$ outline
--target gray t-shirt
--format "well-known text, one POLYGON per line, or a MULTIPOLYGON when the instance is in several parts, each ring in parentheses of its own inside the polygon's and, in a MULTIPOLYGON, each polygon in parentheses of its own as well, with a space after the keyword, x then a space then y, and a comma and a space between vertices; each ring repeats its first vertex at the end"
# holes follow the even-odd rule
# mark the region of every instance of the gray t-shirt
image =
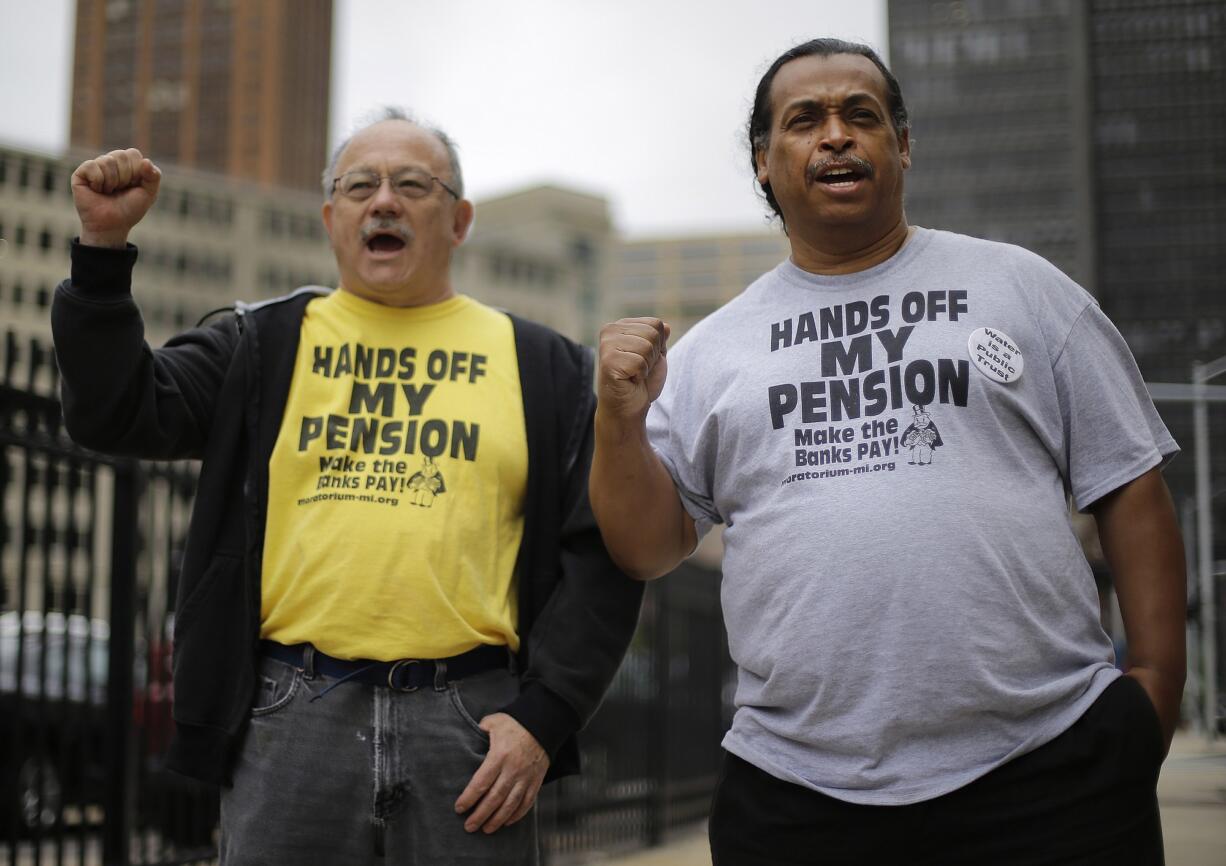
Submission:
POLYGON ((724 747, 777 777, 859 804, 904 804, 939 796, 1054 738, 1070 726, 1116 676, 1111 643, 1102 629, 1094 580, 1069 520, 1066 493, 1080 509, 1171 457, 1178 449, 1153 407, 1127 346, 1090 296, 1050 264, 1021 248, 920 228, 895 256, 874 268, 848 276, 816 276, 786 261, 694 328, 668 353, 668 382, 648 416, 649 435, 702 533, 718 522, 726 525, 722 599, 732 657, 738 668, 735 717, 724 747))

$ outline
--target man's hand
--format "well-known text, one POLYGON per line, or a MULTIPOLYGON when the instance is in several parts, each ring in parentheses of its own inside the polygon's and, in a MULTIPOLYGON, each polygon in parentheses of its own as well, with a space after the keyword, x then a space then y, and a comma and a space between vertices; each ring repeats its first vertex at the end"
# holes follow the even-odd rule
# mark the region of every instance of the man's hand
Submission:
POLYGON ((1155 708, 1168 751, 1179 721, 1182 695, 1183 678, 1165 676, 1162 672, 1150 668, 1132 665, 1125 675, 1137 680, 1145 690, 1155 708))
POLYGON ((462 814, 472 809, 465 821, 465 829, 469 832, 481 830, 488 834, 522 819, 534 805, 549 765, 548 755, 527 730, 511 716, 503 713, 494 713, 483 718, 478 725, 490 736, 490 746, 487 756, 455 804, 456 812, 462 814))
POLYGON ((161 177, 161 171, 137 149, 114 151, 82 163, 74 172, 71 179, 71 189, 81 225, 80 243, 89 246, 124 248, 129 232, 146 214, 156 199, 161 177))
POLYGON ((615 563, 628 575, 639 580, 655 579, 671 570, 695 548, 697 539, 694 521, 684 509, 672 479, 647 439, 646 418, 651 404, 661 395, 667 374, 666 344, 672 329, 657 317, 625 318, 603 327, 600 334, 594 452, 590 474, 589 498, 606 547, 615 563))
POLYGON ((651 403, 660 395, 667 373, 666 346, 670 331, 670 326, 655 317, 622 319, 601 328, 599 345, 599 366, 597 379, 598 409, 609 420, 642 421, 651 403))
POLYGON ((1141 684, 1153 703, 1169 748, 1177 724, 1186 671, 1185 645, 1186 595, 1186 574, 1182 541, 1171 498, 1159 469, 1154 468, 1102 498, 1090 507, 1097 521, 1103 550, 1112 574, 1124 622, 1128 649, 1128 674, 1141 684))

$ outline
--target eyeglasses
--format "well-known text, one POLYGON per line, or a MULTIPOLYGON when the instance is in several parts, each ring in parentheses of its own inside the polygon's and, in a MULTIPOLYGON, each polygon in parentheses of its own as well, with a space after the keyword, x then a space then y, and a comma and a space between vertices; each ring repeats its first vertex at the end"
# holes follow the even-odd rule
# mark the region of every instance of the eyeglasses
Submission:
POLYGON ((389 175, 380 175, 375 172, 362 170, 347 172, 334 180, 332 190, 352 200, 359 201, 368 199, 375 195, 384 180, 390 180, 393 191, 399 195, 411 199, 418 199, 427 196, 432 188, 432 183, 436 182, 456 200, 460 199, 459 194, 440 179, 420 169, 408 168, 389 175))

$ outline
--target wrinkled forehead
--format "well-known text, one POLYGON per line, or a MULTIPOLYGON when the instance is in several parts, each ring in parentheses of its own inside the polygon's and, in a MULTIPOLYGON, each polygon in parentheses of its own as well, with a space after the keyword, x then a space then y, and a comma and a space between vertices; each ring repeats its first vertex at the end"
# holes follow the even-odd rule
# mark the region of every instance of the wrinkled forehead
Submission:
POLYGON ((800 100, 814 100, 825 103, 841 103, 856 96, 878 102, 883 110, 888 110, 888 93, 885 78, 880 69, 869 58, 856 54, 837 54, 828 56, 811 55, 795 59, 781 66, 771 84, 770 99, 772 118, 778 118, 781 111, 790 103, 800 100))
POLYGON ((368 169, 383 173, 407 167, 418 167, 444 178, 449 176, 449 161, 445 147, 434 134, 408 121, 400 120, 387 120, 372 125, 355 134, 339 157, 336 169, 337 176, 353 170, 368 169))

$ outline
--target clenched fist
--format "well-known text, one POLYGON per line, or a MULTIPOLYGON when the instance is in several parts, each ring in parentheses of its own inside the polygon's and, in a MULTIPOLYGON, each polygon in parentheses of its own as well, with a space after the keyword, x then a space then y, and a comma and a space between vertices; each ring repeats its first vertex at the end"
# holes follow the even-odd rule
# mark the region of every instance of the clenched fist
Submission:
POLYGON ((81 222, 80 242, 84 245, 124 248, 130 231, 146 214, 156 199, 161 177, 161 171, 137 149, 114 151, 82 163, 72 174, 71 185, 75 206, 81 222))
POLYGON ((603 327, 600 333, 597 391, 599 411, 609 418, 623 421, 642 420, 650 405, 661 393, 667 375, 666 345, 671 330, 668 324, 657 318, 645 317, 622 319, 603 327))

